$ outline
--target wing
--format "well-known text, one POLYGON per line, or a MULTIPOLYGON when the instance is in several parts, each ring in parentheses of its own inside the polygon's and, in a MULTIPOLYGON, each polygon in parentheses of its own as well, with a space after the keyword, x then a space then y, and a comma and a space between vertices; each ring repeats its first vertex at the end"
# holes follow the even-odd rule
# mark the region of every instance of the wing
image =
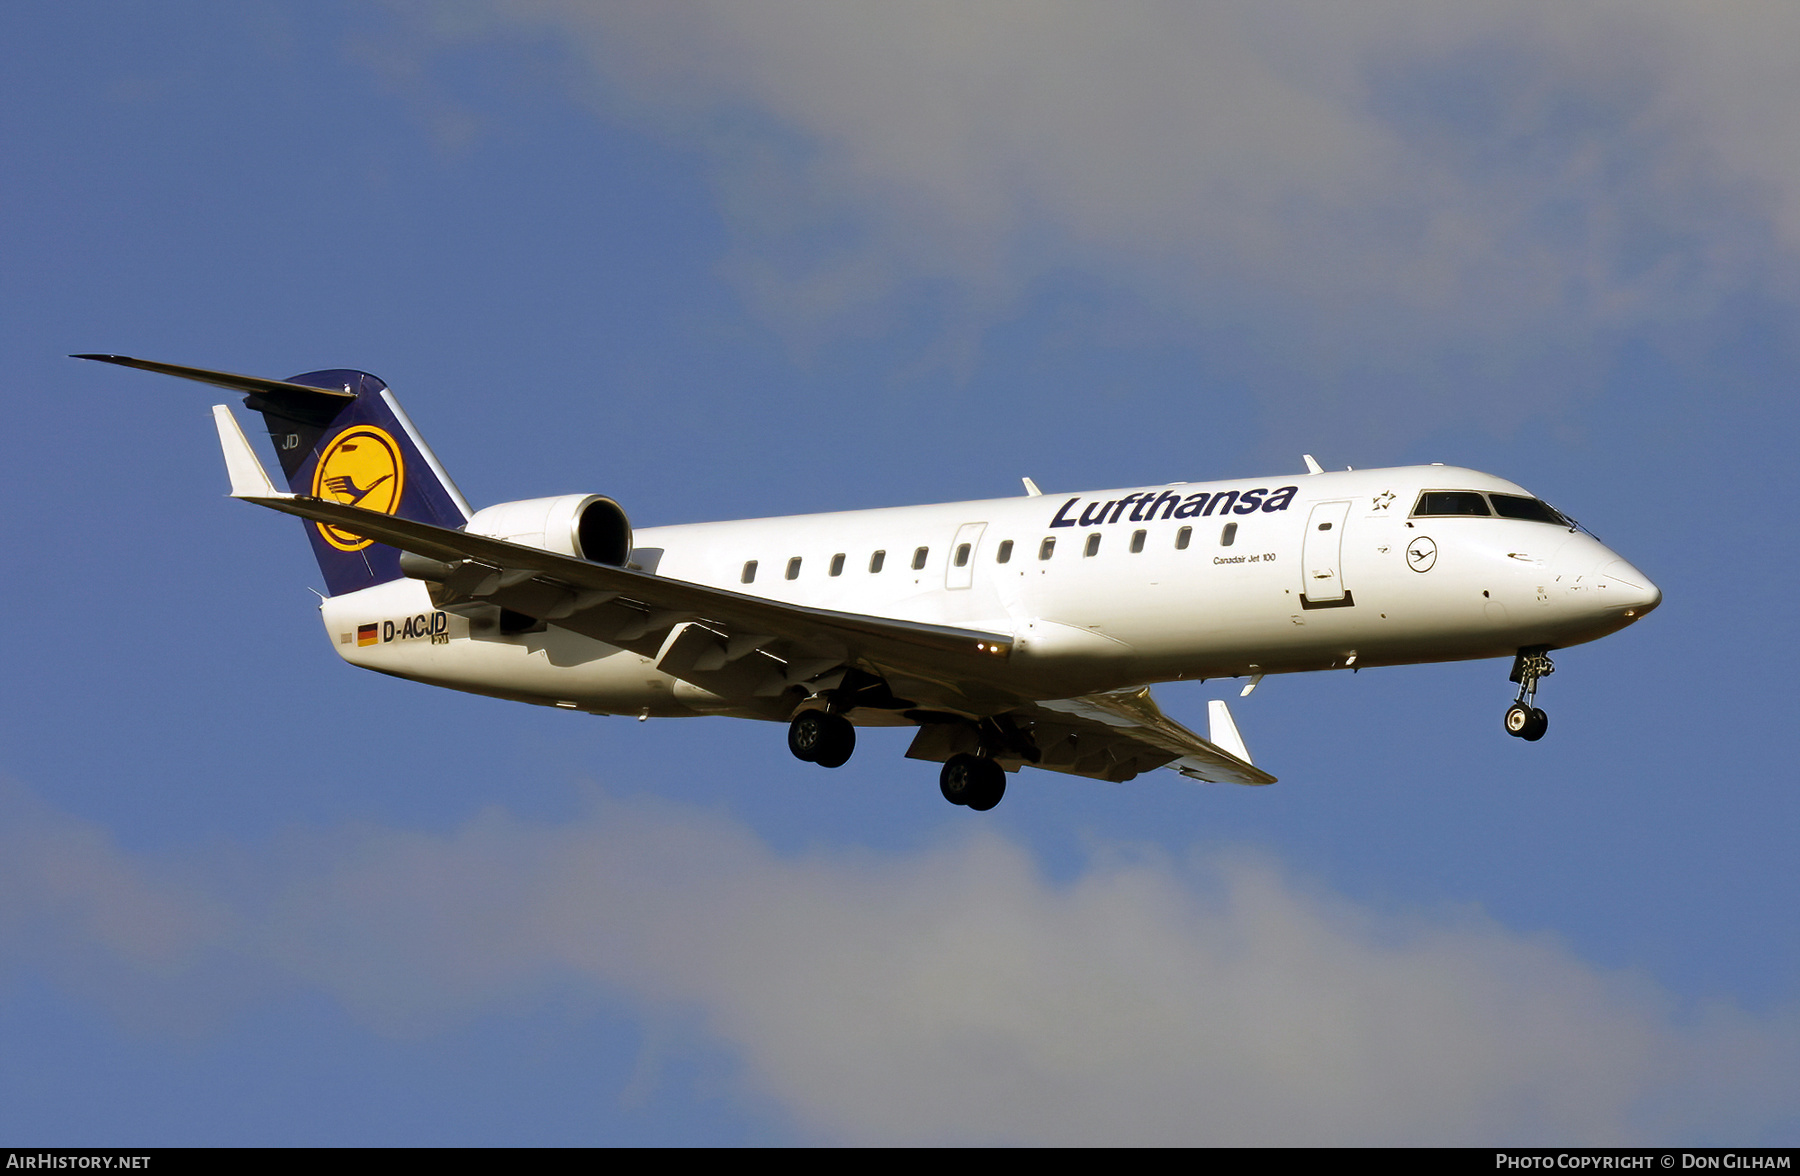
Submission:
POLYGON ((219 425, 235 497, 396 547, 406 553, 401 566, 430 585, 439 608, 476 604, 495 605, 657 659, 658 668, 726 698, 774 698, 789 689, 856 665, 930 691, 929 705, 987 711, 1016 699, 997 673, 1013 649, 1010 635, 793 605, 570 556, 308 496, 275 492, 226 409, 219 425))
POLYGON ((498 605, 642 654, 663 651, 663 669, 711 690, 714 683, 691 678, 689 670, 711 675, 752 654, 776 654, 789 680, 810 666, 817 673, 854 663, 905 663, 913 676, 952 682, 961 674, 980 682, 983 670, 1009 657, 1013 639, 1007 635, 793 605, 621 567, 592 563, 578 558, 311 497, 279 495, 244 499, 385 543, 428 561, 408 560, 402 566, 441 586, 439 605, 475 602, 498 605), (687 625, 676 649, 662 650, 675 626, 687 625))
POLYGON ((1145 688, 1050 701, 1026 700, 1002 672, 1014 646, 1010 635, 794 605, 583 559, 331 501, 275 491, 227 408, 214 409, 235 497, 400 548, 402 570, 428 583, 438 606, 493 605, 656 659, 657 668, 729 700, 776 699, 792 687, 835 689, 851 667, 867 670, 888 694, 881 703, 923 724, 908 756, 941 761, 958 752, 984 749, 1013 770, 1023 763, 1081 776, 1120 781, 1165 764, 1197 780, 1269 784, 1276 778, 1254 767, 1222 703, 1213 703, 1213 742, 1166 717, 1145 688))

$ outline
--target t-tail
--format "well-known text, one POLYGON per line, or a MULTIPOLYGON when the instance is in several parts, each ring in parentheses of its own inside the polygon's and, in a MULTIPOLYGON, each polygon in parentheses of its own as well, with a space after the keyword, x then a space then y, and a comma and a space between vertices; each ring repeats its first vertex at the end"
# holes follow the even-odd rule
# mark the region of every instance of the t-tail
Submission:
MULTIPOLYGON (((313 371, 284 380, 271 380, 112 355, 86 354, 75 356, 180 377, 243 392, 245 408, 261 413, 289 488, 295 494, 356 506, 447 528, 464 527, 472 511, 384 382, 368 373, 339 369, 313 371)), ((330 595, 337 596, 401 578, 398 550, 319 521, 303 523, 330 595)))

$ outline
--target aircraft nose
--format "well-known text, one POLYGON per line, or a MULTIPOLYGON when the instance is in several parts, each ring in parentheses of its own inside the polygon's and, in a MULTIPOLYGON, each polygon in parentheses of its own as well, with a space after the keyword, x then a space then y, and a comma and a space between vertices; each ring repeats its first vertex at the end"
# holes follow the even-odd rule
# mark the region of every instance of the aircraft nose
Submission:
POLYGON ((1625 606, 1625 617, 1631 620, 1637 620, 1661 604, 1662 592, 1647 576, 1623 559, 1615 559, 1600 569, 1600 577, 1612 607, 1625 606))

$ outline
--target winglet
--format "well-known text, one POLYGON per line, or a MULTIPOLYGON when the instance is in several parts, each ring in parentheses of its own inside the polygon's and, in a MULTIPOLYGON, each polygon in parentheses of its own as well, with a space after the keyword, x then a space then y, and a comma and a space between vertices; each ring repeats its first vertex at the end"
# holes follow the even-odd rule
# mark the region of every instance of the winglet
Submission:
POLYGON ((1324 472, 1323 468, 1311 454, 1303 454, 1303 459, 1310 475, 1316 475, 1324 472))
POLYGON ((252 449, 235 417, 226 405, 215 405, 212 410, 231 486, 231 495, 240 498, 291 498, 292 494, 277 491, 252 449))
POLYGON ((1209 741, 1218 747, 1248 764, 1253 762, 1242 738, 1237 729, 1224 700, 1211 700, 1208 705, 1209 715, 1209 741))
POLYGON ((1025 488, 1027 496, 1041 496, 1042 492, 1030 477, 1022 477, 1022 482, 1025 488))

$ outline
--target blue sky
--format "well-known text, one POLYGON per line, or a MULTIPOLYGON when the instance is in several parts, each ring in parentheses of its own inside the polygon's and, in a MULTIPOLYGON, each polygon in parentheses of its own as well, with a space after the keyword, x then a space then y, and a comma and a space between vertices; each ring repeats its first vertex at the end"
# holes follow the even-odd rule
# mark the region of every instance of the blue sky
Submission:
MULTIPOLYGON (((9 373, 0 742, 0 1138, 9 1143, 1794 1142, 1800 1115, 1800 950, 1791 678, 1800 199, 1796 17, 1772 6, 1244 5, 13 4, 0 11, 0 350, 9 373), (331 653, 306 590, 319 579, 294 523, 227 501, 203 389, 63 358, 89 350, 277 376, 344 365, 385 378, 477 504, 579 490, 614 496, 639 525, 1005 495, 1027 474, 1050 491, 1298 470, 1302 451, 1338 467, 1445 461, 1512 477, 1576 516, 1660 583, 1666 603, 1639 627, 1564 654, 1540 697, 1553 725, 1535 746, 1502 735, 1507 666, 1476 663, 1268 680, 1233 712, 1275 788, 1199 787, 1162 772, 1122 786, 1025 773, 992 814, 951 809, 896 733, 872 732, 836 774, 793 762, 775 725, 571 717, 355 673, 331 653)), ((1163 689, 1164 707, 1193 724, 1234 682, 1163 689)))

